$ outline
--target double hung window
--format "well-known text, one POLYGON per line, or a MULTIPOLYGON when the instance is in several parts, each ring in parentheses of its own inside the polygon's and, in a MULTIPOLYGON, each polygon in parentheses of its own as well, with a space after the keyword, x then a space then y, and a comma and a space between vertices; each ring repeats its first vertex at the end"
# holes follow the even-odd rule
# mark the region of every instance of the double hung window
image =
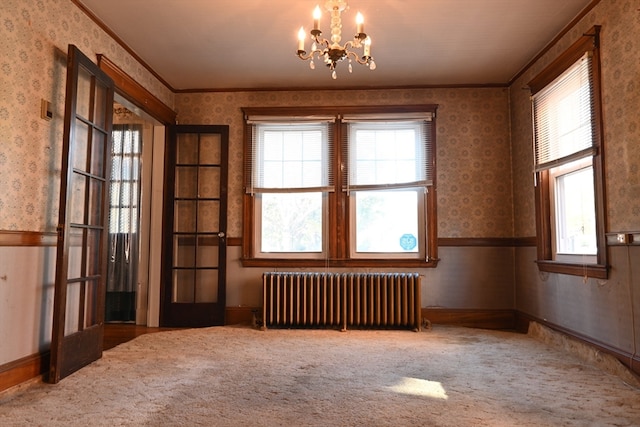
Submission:
POLYGON ((604 235, 604 225, 602 155, 599 85, 598 27, 595 27, 530 83, 533 92, 532 101, 534 125, 534 165, 536 176, 536 199, 538 231, 538 264, 540 269, 546 271, 606 278, 606 249, 604 235))
POLYGON ((326 233, 328 204, 326 195, 333 190, 333 176, 330 165, 330 154, 333 150, 330 123, 334 119, 310 120, 292 118, 286 123, 273 117, 272 120, 264 119, 252 123, 252 144, 247 191, 254 197, 255 209, 255 252, 263 257, 278 257, 282 254, 298 257, 325 257, 327 245, 323 237, 326 233))
POLYGON ((245 159, 245 194, 243 260, 247 265, 269 265, 277 260, 278 265, 324 265, 365 266, 386 261, 403 262, 407 265, 426 266, 435 265, 435 198, 433 194, 435 166, 433 157, 435 106, 418 106, 401 111, 387 108, 347 108, 323 109, 324 116, 312 116, 305 108, 293 112, 289 109, 245 109, 246 128, 245 159))

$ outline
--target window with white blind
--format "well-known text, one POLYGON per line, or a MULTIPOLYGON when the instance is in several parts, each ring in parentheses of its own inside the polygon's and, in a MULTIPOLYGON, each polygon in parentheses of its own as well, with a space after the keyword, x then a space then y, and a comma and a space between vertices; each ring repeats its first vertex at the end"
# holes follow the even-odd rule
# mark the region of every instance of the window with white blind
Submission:
POLYGON ((599 27, 595 27, 531 82, 534 132, 534 170, 536 175, 538 230, 538 265, 542 270, 587 276, 606 277, 606 254, 604 238, 604 211, 601 191, 603 187, 601 134, 600 129, 599 65, 598 44, 599 27))
POLYGON ((435 105, 406 107, 363 107, 321 108, 322 115, 315 109, 244 108, 246 125, 245 152, 245 193, 243 259, 244 265, 269 265, 276 261, 280 266, 333 265, 367 265, 384 260, 394 260, 417 266, 435 266, 436 253, 434 180, 435 162, 433 157, 435 105))
POLYGON ((267 120, 257 120, 252 123, 253 132, 250 169, 250 180, 247 190, 255 199, 255 245, 258 255, 266 257, 278 257, 285 253, 289 256, 324 257, 326 248, 325 229, 327 225, 327 193, 332 191, 333 179, 330 166, 331 143, 329 121, 310 122, 293 118, 287 123, 280 123, 267 120))
POLYGON ((430 172, 430 134, 431 115, 410 120, 404 119, 396 121, 362 120, 356 116, 344 118, 348 129, 346 141, 348 163, 347 188, 349 202, 351 242, 350 257, 423 258, 426 252, 425 230, 426 222, 425 197, 432 183, 430 172))

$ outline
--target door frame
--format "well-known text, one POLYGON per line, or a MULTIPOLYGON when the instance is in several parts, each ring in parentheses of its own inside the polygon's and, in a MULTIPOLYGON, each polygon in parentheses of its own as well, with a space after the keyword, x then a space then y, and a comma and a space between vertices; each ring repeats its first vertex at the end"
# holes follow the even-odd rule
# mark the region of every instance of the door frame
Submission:
MULTIPOLYGON (((153 155, 151 194, 152 199, 150 225, 150 233, 149 268, 146 325, 152 327, 159 327, 160 297, 161 293, 160 286, 162 274, 162 236, 152 231, 162 229, 163 219, 162 219, 164 187, 164 168, 168 135, 167 129, 171 126, 176 124, 177 113, 120 68, 105 55, 97 54, 98 67, 114 80, 116 96, 120 96, 131 103, 141 111, 160 123, 153 125, 153 155)), ((141 324, 141 320, 137 316, 136 323, 141 324)))

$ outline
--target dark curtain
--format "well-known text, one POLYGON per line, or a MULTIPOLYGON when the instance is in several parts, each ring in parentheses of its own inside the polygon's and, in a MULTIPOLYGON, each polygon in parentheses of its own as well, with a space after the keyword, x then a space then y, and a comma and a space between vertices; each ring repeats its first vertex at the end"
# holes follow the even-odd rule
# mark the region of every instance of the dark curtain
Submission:
POLYGON ((135 322, 136 295, 139 255, 139 217, 142 135, 142 125, 113 125, 112 167, 110 189, 109 253, 105 321, 135 322))

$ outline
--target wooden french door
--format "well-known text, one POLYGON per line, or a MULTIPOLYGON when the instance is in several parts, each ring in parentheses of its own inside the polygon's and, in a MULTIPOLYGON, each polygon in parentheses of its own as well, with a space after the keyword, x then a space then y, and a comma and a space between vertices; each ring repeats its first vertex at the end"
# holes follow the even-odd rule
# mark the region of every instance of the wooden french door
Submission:
POLYGON ((165 191, 165 227, 163 235, 164 264, 160 320, 161 326, 184 327, 204 327, 224 324, 226 293, 226 238, 228 135, 228 126, 196 125, 177 125, 169 128, 165 191))
POLYGON ((108 201, 114 85, 112 80, 74 46, 70 45, 68 51, 66 93, 60 193, 58 236, 50 366, 48 380, 54 383, 101 357, 104 328, 104 303, 105 295, 108 201))

